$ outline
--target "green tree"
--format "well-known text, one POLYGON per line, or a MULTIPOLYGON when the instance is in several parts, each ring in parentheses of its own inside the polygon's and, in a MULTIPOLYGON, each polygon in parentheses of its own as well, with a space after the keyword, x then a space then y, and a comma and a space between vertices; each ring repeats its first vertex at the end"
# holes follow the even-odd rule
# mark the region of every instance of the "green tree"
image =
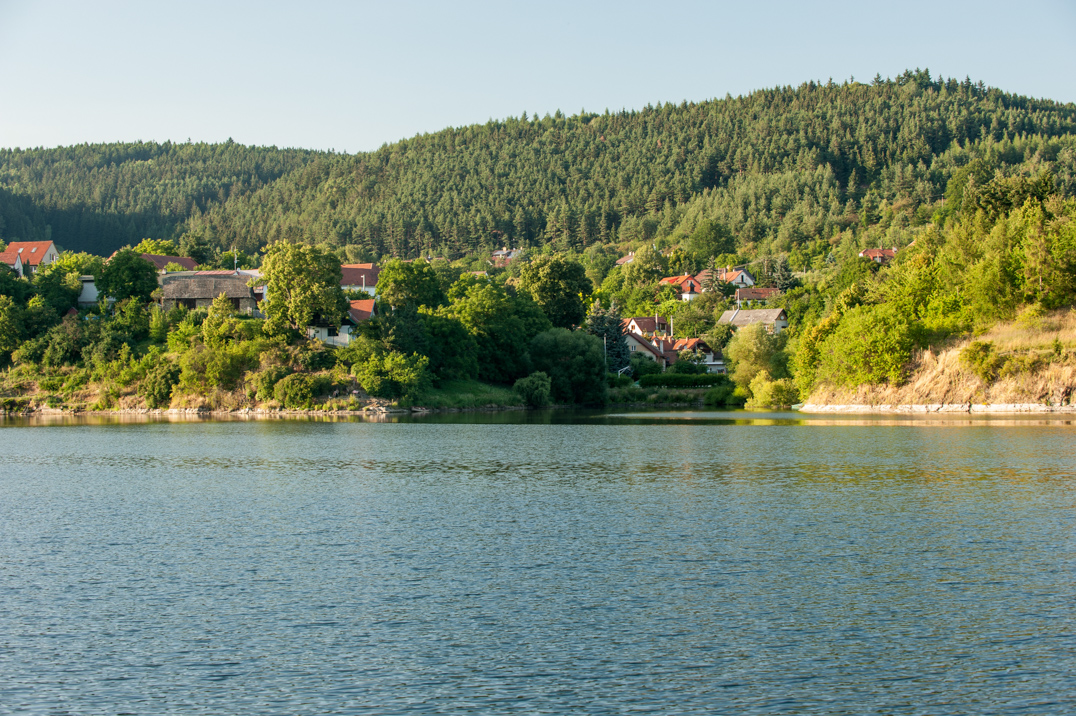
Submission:
POLYGON ((522 268, 518 283, 519 290, 527 293, 542 310, 554 326, 567 328, 579 325, 586 315, 585 299, 593 288, 582 265, 559 254, 539 256, 522 268))
POLYGON ((850 387, 866 384, 883 383, 899 384, 904 381, 911 351, 915 344, 915 330, 904 315, 891 305, 873 305, 853 308, 844 315, 835 331, 825 341, 819 349, 820 358, 817 375, 820 382, 850 387))
POLYGON ((262 309, 268 316, 266 331, 272 335, 284 333, 288 329, 303 330, 317 318, 339 325, 347 309, 347 303, 340 285, 342 275, 340 263, 334 255, 316 246, 279 242, 269 246, 262 264, 261 274, 266 283, 266 298, 262 303, 262 309))
POLYGON ((143 238, 133 249, 136 253, 166 256, 177 256, 179 249, 175 241, 164 239, 143 238))
POLYGON ((666 260, 659 251, 655 250, 652 246, 646 245, 636 251, 633 261, 623 266, 624 280, 627 285, 645 285, 654 283, 667 275, 668 268, 666 260))
POLYGON ((379 274, 377 287, 379 299, 384 303, 395 308, 410 305, 416 307, 425 306, 433 308, 446 304, 446 298, 441 286, 441 281, 436 270, 424 261, 404 262, 394 258, 386 263, 379 274))
POLYGON ((598 338, 582 331, 571 331, 561 328, 554 328, 536 336, 531 343, 530 352, 535 370, 547 374, 551 382, 552 397, 556 402, 595 405, 603 405, 607 398, 607 383, 604 357, 601 343, 598 338))
POLYGON ((151 295, 158 287, 157 275, 155 266, 131 249, 122 249, 110 258, 103 271, 98 286, 100 292, 118 301, 134 297, 141 302, 149 301, 151 295))
POLYGON ((21 314, 20 308, 10 296, 0 294, 0 363, 5 362, 10 358, 11 353, 19 347, 22 335, 21 314))
POLYGON ((630 354, 621 317, 614 301, 607 310, 596 300, 592 305, 586 319, 585 330, 602 341, 607 361, 607 369, 611 372, 617 372, 629 365, 630 359, 630 354))
POLYGON ((764 371, 778 379, 787 377, 786 358, 783 350, 784 341, 781 335, 771 334, 763 324, 755 323, 738 330, 725 348, 724 355, 731 365, 730 377, 741 388, 748 389, 756 376, 764 371))

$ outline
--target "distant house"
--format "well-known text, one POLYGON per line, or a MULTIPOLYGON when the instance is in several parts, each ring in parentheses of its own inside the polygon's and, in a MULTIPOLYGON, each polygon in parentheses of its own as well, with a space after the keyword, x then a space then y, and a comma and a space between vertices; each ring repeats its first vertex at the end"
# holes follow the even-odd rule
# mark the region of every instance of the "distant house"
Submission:
POLYGON ((624 335, 627 343, 629 352, 631 356, 639 355, 659 363, 664 368, 666 364, 664 355, 660 353, 657 347, 641 335, 628 332, 624 335))
POLYGON ((624 332, 629 334, 633 333, 645 337, 654 335, 656 333, 668 333, 670 330, 670 323, 666 317, 655 315, 653 316, 635 317, 623 319, 624 332))
POLYGON ((635 252, 629 252, 628 254, 622 257, 615 262, 615 266, 622 266, 630 263, 634 261, 635 256, 635 252))
POLYGON ((0 260, 15 272, 18 276, 23 277, 23 266, 21 258, 21 253, 16 250, 10 250, 10 249, 0 253, 0 260))
POLYGON ((513 261, 521 257, 523 252, 521 249, 510 249, 506 247, 502 249, 493 251, 491 257, 491 261, 494 267, 499 268, 504 267, 513 261))
POLYGON ((100 296, 95 284, 95 277, 92 275, 85 275, 79 277, 81 288, 77 301, 79 306, 86 306, 95 305, 98 301, 100 296))
POLYGON ((735 300, 739 308, 746 302, 764 302, 781 295, 781 290, 774 288, 750 287, 752 288, 740 288, 735 291, 735 300))
POLYGON ((376 297, 376 286, 381 268, 372 263, 358 263, 354 264, 345 264, 341 266, 342 277, 340 287, 346 291, 365 291, 372 297, 376 297))
POLYGON ((0 255, 0 259, 21 276, 28 276, 36 273, 39 267, 54 262, 60 254, 52 241, 43 241, 21 242, 16 241, 8 244, 7 249, 0 255))
POLYGON ((374 315, 375 305, 374 299, 350 300, 348 312, 346 316, 339 326, 331 325, 323 321, 319 321, 307 328, 308 337, 319 340, 329 345, 340 346, 347 346, 352 339, 353 329, 362 322, 368 320, 374 315))
POLYGON ((223 294, 230 299, 234 310, 252 314, 257 311, 257 302, 263 298, 263 288, 258 291, 248 286, 251 276, 234 272, 225 272, 224 276, 217 272, 200 272, 182 273, 176 272, 161 276, 160 281, 162 288, 162 308, 168 310, 176 306, 180 306, 190 309, 210 307, 215 299, 223 294))
POLYGON ((867 258, 879 264, 886 264, 892 260, 895 256, 897 249, 895 248, 885 248, 869 249, 859 252, 859 256, 863 258, 867 258))
POLYGON ((702 289, 701 284, 692 275, 682 275, 678 276, 663 278, 659 283, 663 286, 674 286, 678 288, 683 301, 689 301, 698 296, 702 289))
POLYGON ((733 310, 725 311, 719 319, 718 324, 730 324, 737 329, 757 323, 761 323, 769 327, 771 332, 778 333, 788 327, 788 322, 785 310, 781 308, 771 309, 742 310, 737 308, 733 310))
POLYGON ((142 253, 141 257, 153 264, 159 272, 165 272, 167 264, 175 264, 180 266, 187 271, 194 271, 197 267, 197 262, 193 259, 187 257, 167 256, 142 253))
POLYGON ((689 351, 702 358, 702 364, 708 373, 722 374, 726 373, 725 363, 721 351, 716 351, 710 348, 706 342, 699 338, 675 339, 672 347, 677 357, 681 351, 689 351))
POLYGON ((738 288, 744 288, 752 286, 756 283, 755 278, 743 267, 735 268, 727 266, 722 268, 717 268, 715 272, 709 269, 705 269, 694 277, 701 287, 708 284, 712 275, 716 272, 716 276, 718 281, 731 284, 738 288))

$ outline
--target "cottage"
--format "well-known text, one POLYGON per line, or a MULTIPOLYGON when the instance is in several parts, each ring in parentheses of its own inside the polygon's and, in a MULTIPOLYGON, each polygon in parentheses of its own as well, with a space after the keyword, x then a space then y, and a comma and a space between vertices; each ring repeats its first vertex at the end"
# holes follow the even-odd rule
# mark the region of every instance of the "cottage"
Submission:
POLYGON ((731 284, 737 288, 744 288, 753 286, 756 282, 753 276, 743 267, 735 268, 727 266, 715 270, 705 269, 695 276, 696 281, 702 286, 708 285, 711 278, 715 273, 718 281, 731 284))
POLYGON ((341 288, 346 291, 364 291, 372 297, 376 297, 376 286, 381 268, 372 263, 357 263, 355 264, 345 264, 341 266, 341 288))
POLYGON ((18 276, 23 277, 23 266, 21 258, 21 252, 9 250, 0 253, 0 260, 15 272, 18 276))
POLYGON ((767 326, 772 333, 779 333, 789 326, 785 310, 781 308, 771 309, 742 310, 738 308, 733 310, 725 311, 718 320, 718 324, 728 324, 737 329, 757 323, 761 323, 767 326))
POLYGON ((615 266, 622 266, 630 263, 634 261, 635 256, 635 252, 629 252, 628 254, 622 257, 615 262, 615 266))
POLYGON ((345 346, 350 343, 354 328, 362 322, 368 320, 374 315, 375 303, 374 299, 350 300, 348 312, 346 316, 339 326, 331 325, 324 321, 319 321, 307 328, 308 337, 322 341, 328 345, 339 346, 345 346))
POLYGON ((659 283, 663 286, 674 286, 678 288, 681 296, 681 301, 689 301, 698 296, 701 291, 701 284, 691 274, 664 278, 659 283))
POLYGON ((193 258, 185 257, 158 255, 143 253, 141 257, 153 264, 159 273, 166 273, 166 267, 170 264, 175 264, 180 266, 187 271, 194 271, 197 267, 197 263, 193 258))
POLYGON ((735 300, 738 307, 742 307, 744 303, 751 302, 764 302, 781 295, 781 291, 776 288, 753 287, 749 288, 738 288, 735 293, 735 300))
POLYGON ((681 351, 688 351, 702 358, 702 364, 708 373, 722 374, 726 373, 725 363, 721 351, 716 351, 712 349, 700 338, 675 339, 672 347, 677 357, 681 351))
POLYGON ((662 316, 656 315, 652 316, 626 318, 622 320, 625 334, 634 334, 645 337, 652 336, 656 333, 668 333, 671 329, 668 319, 662 316))
POLYGON ((632 357, 639 355, 659 363, 664 368, 666 364, 665 358, 653 344, 641 335, 633 333, 627 332, 625 338, 629 352, 632 357))
POLYGON ((505 267, 514 260, 518 259, 523 253, 521 249, 510 249, 506 247, 502 249, 493 251, 491 257, 491 262, 495 268, 505 267))
POLYGON ((0 259, 22 277, 36 273, 40 266, 52 263, 59 257, 59 253, 52 241, 35 241, 25 242, 15 241, 8 244, 7 249, 0 255, 0 259))
POLYGON ((859 252, 858 257, 867 258, 876 263, 885 265, 895 257, 897 250, 894 246, 893 248, 888 248, 869 249, 859 252))
POLYGON ((162 306, 166 311, 175 306, 182 306, 190 309, 210 307, 215 299, 223 294, 231 300, 234 310, 252 314, 256 313, 258 301, 263 298, 263 289, 256 290, 247 285, 252 277, 236 272, 206 272, 177 272, 164 275, 160 277, 162 288, 162 306))

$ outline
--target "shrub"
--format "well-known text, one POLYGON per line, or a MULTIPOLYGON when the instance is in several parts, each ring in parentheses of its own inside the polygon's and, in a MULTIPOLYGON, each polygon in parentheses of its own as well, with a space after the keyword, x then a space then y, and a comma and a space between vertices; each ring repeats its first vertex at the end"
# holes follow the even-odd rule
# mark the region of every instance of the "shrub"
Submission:
POLYGON ((274 398, 284 406, 292 409, 309 408, 315 396, 317 385, 313 376, 305 373, 296 373, 285 377, 279 380, 274 387, 274 398))
POLYGON ((914 328, 898 307, 888 304, 857 307, 844 314, 836 330, 821 346, 818 379, 837 385, 854 386, 887 382, 898 385, 904 381, 906 369, 914 342, 914 328))
POLYGON ((704 394, 703 399, 704 405, 713 406, 742 405, 743 401, 734 396, 735 386, 727 376, 719 375, 718 378, 723 379, 714 383, 712 387, 704 394))
POLYGON ((986 341, 975 341, 962 349, 959 356, 961 363, 973 371, 985 384, 989 384, 998 378, 999 372, 1005 363, 1005 359, 1001 356, 995 354, 993 343, 986 341))
POLYGON ((747 407, 766 407, 789 406, 795 404, 798 400, 798 393, 791 379, 786 378, 774 380, 765 372, 760 372, 752 381, 750 385, 751 397, 747 402, 747 407))
POLYGON ((623 388, 617 388, 609 391, 609 402, 614 403, 633 403, 644 402, 647 397, 646 392, 633 384, 623 388))
POLYGON ((414 354, 407 356, 394 351, 378 351, 369 356, 367 360, 354 364, 352 368, 353 374, 366 392, 377 397, 397 399, 414 397, 427 388, 431 382, 427 368, 429 360, 424 356, 414 354))
POLYGON ((717 374, 682 374, 666 372, 668 373, 645 375, 638 380, 641 387, 660 387, 681 388, 706 387, 728 382, 728 377, 717 374))
POLYGON ((604 404, 607 394, 605 360, 602 342, 596 337, 582 331, 571 331, 561 328, 555 328, 538 334, 532 341, 530 353, 534 367, 550 377, 552 396, 557 403, 604 404))
POLYGON ((302 350, 298 352, 295 358, 296 365, 300 370, 308 372, 314 372, 331 369, 336 364, 337 358, 335 350, 330 348, 310 350, 302 350))
POLYGON ((612 373, 607 373, 607 383, 610 388, 620 388, 629 386, 634 383, 633 379, 628 375, 612 373))
POLYGON ((180 374, 180 367, 167 360, 162 360, 149 369, 139 388, 139 394, 145 398, 148 406, 152 408, 156 408, 168 405, 171 399, 172 390, 179 380, 180 374))
POLYGON ((643 355, 635 354, 631 358, 632 375, 637 379, 644 375, 657 374, 662 372, 661 366, 654 360, 647 358, 643 355))
POLYGON ((549 405, 551 393, 551 380, 547 374, 539 371, 518 380, 514 384, 513 389, 524 401, 530 407, 539 408, 549 405))
POLYGON ((272 366, 251 376, 250 380, 254 393, 253 397, 260 402, 265 402, 274 398, 275 394, 274 389, 278 382, 292 373, 289 367, 283 366, 272 366))

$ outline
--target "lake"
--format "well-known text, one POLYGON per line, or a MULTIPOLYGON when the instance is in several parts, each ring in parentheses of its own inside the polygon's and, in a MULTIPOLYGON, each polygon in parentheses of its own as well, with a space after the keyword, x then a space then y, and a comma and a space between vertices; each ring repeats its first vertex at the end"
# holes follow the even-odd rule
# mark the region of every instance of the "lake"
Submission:
POLYGON ((386 714, 405 713, 1070 714, 1076 709, 1076 428, 1071 420, 987 417, 809 417, 784 413, 637 413, 610 411, 432 415, 389 422, 350 420, 169 421, 78 419, 0 421, 0 714, 386 714))

